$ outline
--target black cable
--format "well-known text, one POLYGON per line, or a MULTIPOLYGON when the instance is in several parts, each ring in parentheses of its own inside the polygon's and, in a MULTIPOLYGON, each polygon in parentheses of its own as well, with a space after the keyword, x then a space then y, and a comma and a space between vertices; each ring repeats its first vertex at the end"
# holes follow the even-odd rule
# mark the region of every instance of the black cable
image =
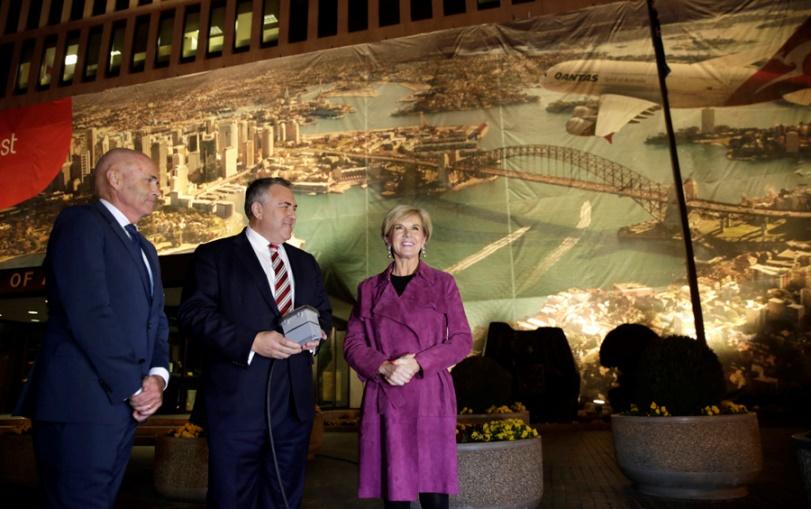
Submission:
POLYGON ((274 440, 272 432, 271 403, 271 391, 273 371, 276 360, 271 358, 271 365, 267 381, 266 394, 266 412, 268 429, 268 433, 273 461, 279 487, 285 509, 289 509, 289 507, 279 468, 274 444, 274 440))

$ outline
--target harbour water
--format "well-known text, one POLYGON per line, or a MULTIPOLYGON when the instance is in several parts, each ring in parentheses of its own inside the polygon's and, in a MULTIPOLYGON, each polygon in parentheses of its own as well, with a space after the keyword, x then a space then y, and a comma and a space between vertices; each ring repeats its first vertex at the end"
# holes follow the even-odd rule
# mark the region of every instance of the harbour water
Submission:
MULTIPOLYGON (((547 296, 571 288, 608 288, 618 283, 637 283, 658 288, 684 280, 686 272, 682 246, 678 242, 618 240, 616 230, 651 218, 634 200, 614 195, 501 178, 494 181, 439 195, 419 197, 383 197, 373 189, 352 188, 345 193, 299 197, 299 216, 296 233, 321 260, 332 295, 348 295, 362 277, 381 271, 387 262, 379 234, 379 222, 387 209, 397 203, 413 201, 431 211, 435 231, 428 248, 427 263, 446 269, 522 228, 530 228, 522 236, 455 274, 473 326, 483 325, 495 318, 520 320, 537 310, 547 296), (592 219, 586 228, 577 228, 583 205, 589 203, 592 219)), ((565 132, 566 113, 546 113, 545 105, 563 96, 535 88, 541 102, 477 111, 425 114, 421 120, 432 125, 475 125, 485 121, 490 127, 480 146, 485 150, 512 145, 546 144, 573 147, 616 161, 653 180, 669 185, 673 182, 668 149, 643 143, 647 137, 664 130, 661 113, 639 124, 625 126, 610 143, 603 139, 574 137, 565 132)), ((722 146, 688 145, 678 148, 683 176, 697 181, 700 197, 737 204, 743 196, 756 196, 809 183, 809 162, 786 160, 755 162, 727 160, 722 146)), ((305 136, 320 133, 419 125, 422 117, 390 115, 411 90, 396 84, 377 85, 378 95, 331 97, 330 101, 350 103, 356 111, 338 119, 322 119, 301 129, 305 136)), ((811 121, 811 110, 769 103, 744 107, 715 109, 716 123, 742 127, 762 127, 811 121)), ((676 129, 700 124, 701 110, 673 110, 676 129)))

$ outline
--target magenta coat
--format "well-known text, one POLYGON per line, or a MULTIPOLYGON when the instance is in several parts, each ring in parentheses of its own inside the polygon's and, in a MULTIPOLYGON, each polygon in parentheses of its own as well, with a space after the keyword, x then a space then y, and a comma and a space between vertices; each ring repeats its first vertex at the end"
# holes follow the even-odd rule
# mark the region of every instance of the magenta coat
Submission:
POLYGON ((419 492, 458 493, 455 433, 457 409, 453 384, 448 368, 462 360, 471 351, 472 337, 454 277, 421 263, 402 295, 398 296, 390 281, 391 265, 382 273, 365 280, 358 287, 357 302, 349 319, 344 349, 347 361, 365 383, 359 439, 360 458, 358 495, 362 498, 385 498, 391 500, 416 500, 419 492), (413 352, 422 370, 405 386, 391 386, 377 373, 380 364, 413 352))

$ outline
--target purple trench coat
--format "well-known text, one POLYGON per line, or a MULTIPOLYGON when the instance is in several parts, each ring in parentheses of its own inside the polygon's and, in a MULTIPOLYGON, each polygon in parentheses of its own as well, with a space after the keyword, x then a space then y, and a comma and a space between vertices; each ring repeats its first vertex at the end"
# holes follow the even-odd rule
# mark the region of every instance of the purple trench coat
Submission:
POLYGON ((390 281, 391 265, 382 273, 367 279, 359 285, 356 305, 349 320, 344 346, 347 361, 365 383, 359 439, 359 497, 395 500, 416 500, 419 492, 458 493, 455 430, 457 410, 453 383, 448 368, 465 358, 472 346, 472 336, 454 278, 421 262, 402 295, 398 296, 390 281), (405 386, 391 386, 377 373, 380 364, 413 352, 422 370, 405 386))

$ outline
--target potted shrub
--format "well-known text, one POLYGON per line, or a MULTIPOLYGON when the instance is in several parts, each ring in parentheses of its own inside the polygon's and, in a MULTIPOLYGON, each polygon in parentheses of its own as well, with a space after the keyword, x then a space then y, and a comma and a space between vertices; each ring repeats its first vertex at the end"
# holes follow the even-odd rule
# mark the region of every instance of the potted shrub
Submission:
POLYGON ((633 346, 623 355, 617 356, 617 346, 625 334, 638 334, 640 330, 623 329, 616 333, 619 328, 609 333, 601 347, 601 363, 607 367, 617 367, 616 358, 625 360, 620 375, 621 386, 613 393, 621 396, 611 401, 612 407, 625 412, 612 415, 611 423, 617 461, 624 474, 635 483, 638 490, 648 495, 693 499, 725 499, 741 497, 747 494, 747 484, 755 478, 762 468, 762 457, 757 417, 742 406, 722 401, 725 390, 723 371, 717 357, 709 347, 691 338, 681 336, 636 338, 625 343, 633 346))
POLYGON ((451 507, 458 508, 527 507, 539 507, 543 492, 542 446, 539 432, 520 419, 501 419, 475 424, 457 423, 457 448, 459 487, 459 494, 451 497, 451 507))

